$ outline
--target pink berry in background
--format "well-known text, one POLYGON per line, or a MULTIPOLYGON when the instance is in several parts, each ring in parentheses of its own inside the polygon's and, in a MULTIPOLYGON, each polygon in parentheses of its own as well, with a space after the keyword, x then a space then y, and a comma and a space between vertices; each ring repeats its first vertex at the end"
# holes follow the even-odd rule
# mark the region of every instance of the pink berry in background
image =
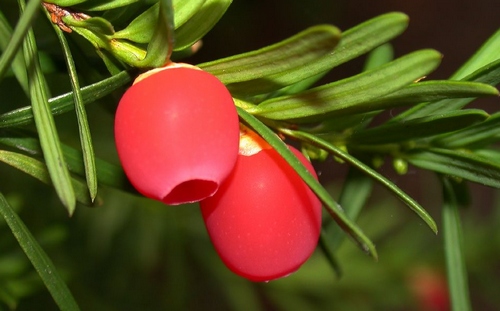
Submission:
MULTIPOLYGON (((240 153, 234 170, 215 195, 200 202, 201 210, 210 238, 222 260, 231 271, 252 281, 267 281, 286 276, 296 271, 312 254, 317 244, 321 228, 321 202, 299 176, 279 154, 260 138, 257 138, 257 145, 253 143, 256 134, 251 131, 249 135, 243 134, 240 144, 240 153)), ((289 147, 311 173, 316 177, 313 167, 300 152, 293 148, 289 147)))
POLYGON ((216 77, 193 66, 176 64, 159 70, 154 70, 139 77, 133 86, 128 89, 120 100, 115 117, 115 141, 119 157, 125 172, 133 186, 144 196, 173 205, 199 201, 214 194, 232 170, 237 159, 239 138, 239 125, 238 116, 230 93, 216 77))

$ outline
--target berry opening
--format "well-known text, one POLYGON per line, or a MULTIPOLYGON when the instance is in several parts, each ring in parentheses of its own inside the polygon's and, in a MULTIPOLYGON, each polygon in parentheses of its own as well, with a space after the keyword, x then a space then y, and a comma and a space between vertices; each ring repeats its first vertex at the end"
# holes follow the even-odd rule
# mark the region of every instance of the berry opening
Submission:
POLYGON ((196 202, 211 196, 217 191, 219 185, 215 181, 196 179, 194 179, 181 183, 174 188, 173 188, 171 192, 164 197, 162 201, 167 204, 172 205, 176 205, 186 203, 191 203, 196 202))

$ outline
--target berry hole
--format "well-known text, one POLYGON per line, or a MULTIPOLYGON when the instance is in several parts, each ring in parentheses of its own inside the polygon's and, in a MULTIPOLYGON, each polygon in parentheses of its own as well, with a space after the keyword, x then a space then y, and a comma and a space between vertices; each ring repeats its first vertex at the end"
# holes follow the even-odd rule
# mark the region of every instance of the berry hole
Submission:
POLYGON ((195 179, 193 180, 186 181, 178 185, 168 194, 164 197, 163 202, 170 205, 174 205, 178 204, 187 203, 197 202, 201 200, 211 196, 215 193, 218 188, 217 182, 206 180, 195 179))

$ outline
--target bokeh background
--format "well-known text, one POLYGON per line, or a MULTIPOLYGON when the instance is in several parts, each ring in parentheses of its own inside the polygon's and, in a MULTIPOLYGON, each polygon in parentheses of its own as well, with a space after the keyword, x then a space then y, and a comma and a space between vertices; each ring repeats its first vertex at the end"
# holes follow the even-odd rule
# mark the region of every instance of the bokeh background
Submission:
MULTIPOLYGON (((297 273, 289 277, 268 283, 252 283, 232 274, 220 261, 209 241, 197 206, 170 207, 112 189, 100 188, 101 206, 94 208, 80 207, 70 219, 50 188, 0 163, 0 188, 58 267, 83 310, 447 310, 445 301, 436 309, 424 303, 427 296, 439 301, 446 298, 443 247, 440 235, 436 236, 416 217, 381 187, 376 187, 358 222, 376 244, 380 258, 376 263, 347 240, 340 247, 337 258, 342 270, 342 277, 337 276, 319 249, 297 273)), ((198 63, 256 49, 286 38, 312 25, 328 23, 345 30, 375 16, 392 11, 401 11, 411 16, 408 31, 393 41, 396 57, 422 48, 435 48, 444 55, 442 65, 430 78, 446 78, 478 48, 500 25, 500 6, 497 0, 458 1, 444 0, 394 1, 328 0, 283 0, 265 1, 235 0, 221 21, 203 40, 203 48, 187 62, 198 63)), ((500 279, 499 191, 472 184, 472 205, 462 211, 466 257, 474 310, 498 310, 500 279)), ((56 306, 5 224, 0 220, 0 310, 57 310, 56 306)), ((387 164, 382 171, 422 204, 440 222, 441 190, 434 175, 411 168, 406 176, 398 176, 387 164)), ((97 155, 113 163, 118 163, 113 143, 113 112, 120 94, 116 92, 105 100, 87 107, 97 155)), ((50 25, 41 18, 36 29, 40 46, 46 57, 43 61, 52 93, 56 95, 70 89, 60 51, 52 37, 42 35, 50 32, 50 25)), ((0 85, 0 113, 29 104, 13 78, 6 78, 0 85)), ((329 158, 325 163, 316 163, 322 182, 337 196, 347 167, 329 158)), ((71 113, 56 118, 62 141, 78 148, 76 121, 71 113)), ((325 80, 331 81, 358 73, 364 64, 361 58, 336 68, 325 80)), ((499 99, 480 100, 474 104, 491 111, 498 111, 499 99)), ((93 82, 97 74, 94 68, 79 67, 83 81, 93 82)), ((0 7, 3 13, 16 10, 15 0, 1 0, 0 7)))

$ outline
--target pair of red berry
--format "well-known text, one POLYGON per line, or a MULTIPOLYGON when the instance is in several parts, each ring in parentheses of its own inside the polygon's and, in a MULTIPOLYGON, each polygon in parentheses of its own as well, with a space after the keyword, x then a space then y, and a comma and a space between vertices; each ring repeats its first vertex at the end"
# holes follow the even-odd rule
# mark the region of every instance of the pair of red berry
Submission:
MULTIPOLYGON (((315 249, 321 228, 321 203, 299 176, 278 153, 256 134, 239 124, 238 116, 230 93, 216 77, 193 66, 176 64, 150 72, 138 78, 133 86, 124 94, 117 109, 115 123, 115 140, 120 160, 127 175, 134 187, 145 196, 172 205, 199 201, 203 217, 212 242, 224 263, 235 273, 253 281, 266 281, 285 276, 297 270, 309 257, 315 249)), ((301 153, 289 147, 315 177, 314 169, 301 153)))

